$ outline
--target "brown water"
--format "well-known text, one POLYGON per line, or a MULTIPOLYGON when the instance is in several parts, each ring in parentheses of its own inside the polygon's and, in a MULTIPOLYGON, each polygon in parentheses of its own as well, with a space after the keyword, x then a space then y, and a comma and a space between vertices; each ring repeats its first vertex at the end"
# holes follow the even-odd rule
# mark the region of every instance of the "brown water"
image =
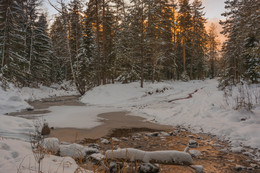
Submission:
POLYGON ((158 124, 155 124, 147 121, 143 118, 136 116, 129 115, 128 112, 110 112, 106 113, 100 114, 97 116, 103 119, 101 120, 102 124, 98 126, 91 129, 86 129, 64 128, 60 128, 52 130, 50 137, 57 137, 59 140, 69 142, 73 142, 82 140, 86 138, 92 139, 96 139, 107 136, 108 135, 115 129, 119 129, 123 128, 125 129, 138 128, 147 128, 157 130, 167 130, 172 129, 172 127, 158 124))
MULTIPOLYGON (((98 115, 101 119, 102 124, 98 126, 91 129, 64 128, 59 128, 51 130, 50 137, 57 137, 59 140, 67 142, 73 142, 82 140, 86 138, 93 139, 97 139, 105 136, 112 132, 113 129, 117 129, 122 128, 126 129, 137 128, 147 128, 157 130, 163 130, 172 129, 172 127, 153 123, 146 121, 144 118, 132 115, 128 112, 109 112, 98 115)), ((79 96, 65 96, 63 97, 57 97, 45 99, 38 101, 29 102, 29 104, 33 106, 35 109, 30 111, 26 110, 26 111, 10 113, 9 115, 13 116, 17 116, 29 119, 35 119, 40 116, 43 116, 51 111, 46 109, 52 106, 85 106, 85 104, 79 102, 79 96)))

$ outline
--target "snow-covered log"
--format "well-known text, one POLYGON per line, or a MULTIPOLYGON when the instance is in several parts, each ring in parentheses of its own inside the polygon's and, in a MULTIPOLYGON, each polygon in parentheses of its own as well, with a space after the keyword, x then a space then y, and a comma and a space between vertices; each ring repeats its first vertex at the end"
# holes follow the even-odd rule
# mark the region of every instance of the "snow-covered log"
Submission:
POLYGON ((106 151, 106 155, 107 159, 118 160, 118 159, 122 159, 132 161, 139 161, 147 163, 149 162, 156 163, 168 164, 181 165, 191 165, 193 162, 191 155, 185 152, 177 151, 173 150, 157 151, 144 151, 136 149, 130 148, 125 148, 127 149, 110 150, 106 151))

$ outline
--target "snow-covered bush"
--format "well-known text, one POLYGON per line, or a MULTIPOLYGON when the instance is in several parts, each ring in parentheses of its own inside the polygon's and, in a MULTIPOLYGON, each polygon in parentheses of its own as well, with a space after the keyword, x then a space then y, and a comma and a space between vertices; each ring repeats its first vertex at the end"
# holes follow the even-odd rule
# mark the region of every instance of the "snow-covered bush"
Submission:
POLYGON ((238 110, 244 109, 248 111, 250 111, 257 105, 259 105, 260 99, 260 89, 259 85, 255 84, 250 85, 241 82, 241 83, 234 87, 235 86, 226 87, 224 90, 224 96, 226 103, 232 107, 233 109, 238 110))

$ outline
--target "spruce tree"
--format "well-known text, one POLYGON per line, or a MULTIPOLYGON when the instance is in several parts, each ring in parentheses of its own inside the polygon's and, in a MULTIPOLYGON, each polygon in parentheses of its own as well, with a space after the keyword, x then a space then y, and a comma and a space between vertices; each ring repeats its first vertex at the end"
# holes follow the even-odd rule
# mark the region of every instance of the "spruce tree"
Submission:
POLYGON ((31 70, 32 76, 32 80, 45 85, 49 85, 51 83, 51 79, 52 73, 51 75, 52 66, 51 68, 52 63, 52 59, 51 59, 53 55, 52 46, 50 38, 48 34, 48 26, 45 14, 41 14, 38 20, 35 25, 34 36, 33 49, 35 54, 33 59, 31 61, 31 66, 32 64, 31 70))
POLYGON ((16 0, 11 1, 7 0, 0 0, 0 29, 1 63, 1 71, 3 78, 12 82, 19 86, 23 86, 28 84, 27 77, 28 67, 29 63, 26 57, 26 34, 24 25, 26 22, 25 14, 24 1, 16 0))
POLYGON ((217 39, 218 36, 216 32, 216 25, 212 23, 209 28, 208 35, 208 52, 209 68, 209 74, 210 78, 214 78, 215 77, 217 72, 216 65, 218 54, 218 47, 219 43, 217 39))
POLYGON ((206 20, 204 16, 206 14, 203 12, 204 6, 203 8, 201 0, 194 0, 192 4, 192 49, 190 65, 190 79, 202 79, 206 77, 207 69, 206 59, 207 47, 207 33, 205 27, 206 20))
POLYGON ((62 18, 61 16, 57 16, 54 21, 50 28, 50 36, 52 44, 53 50, 53 56, 55 57, 52 61, 52 69, 54 69, 52 75, 53 81, 60 82, 64 80, 69 80, 70 69, 68 53, 66 41, 68 39, 67 38, 63 36, 67 35, 63 32, 66 32, 63 23, 62 18))
MULTIPOLYGON (((186 81, 187 79, 188 81, 189 77, 187 73, 187 64, 189 63, 190 66, 191 56, 191 49, 192 23, 191 7, 189 3, 189 0, 180 0, 179 3, 180 8, 178 12, 179 12, 178 20, 179 34, 180 38, 181 36, 182 50, 182 64, 179 64, 179 68, 181 67, 183 68, 182 72, 181 79, 186 81)), ((181 71, 181 69, 177 70, 180 71, 181 71)))
POLYGON ((231 0, 233 1, 226 1, 226 12, 222 14, 227 19, 220 22, 224 28, 223 33, 226 35, 227 39, 223 46, 223 61, 222 61, 225 66, 223 67, 222 76, 220 81, 220 85, 222 88, 228 85, 234 85, 238 83, 243 80, 251 83, 255 83, 259 81, 259 72, 257 72, 257 68, 259 65, 259 43, 260 37, 258 32, 260 28, 259 22, 259 11, 260 3, 256 0, 249 1, 245 0, 241 1, 231 0), (248 8, 250 5, 250 9, 248 8))

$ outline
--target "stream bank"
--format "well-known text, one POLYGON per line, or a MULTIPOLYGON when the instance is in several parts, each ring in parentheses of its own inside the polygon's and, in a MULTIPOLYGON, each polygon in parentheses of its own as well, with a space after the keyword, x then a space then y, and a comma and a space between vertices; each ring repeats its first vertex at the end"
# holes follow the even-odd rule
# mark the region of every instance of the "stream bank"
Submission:
MULTIPOLYGON (((249 156, 242 154, 247 152, 246 150, 235 153, 232 153, 227 142, 223 142, 208 134, 198 134, 192 133, 183 128, 160 125, 145 121, 145 119, 137 116, 132 116, 129 112, 122 111, 118 112, 108 112, 97 115, 100 119, 101 125, 95 127, 90 129, 62 128, 54 128, 49 136, 50 137, 56 137, 61 141, 72 143, 76 142, 85 145, 99 144, 101 152, 109 149, 126 148, 135 148, 147 151, 174 150, 183 151, 190 139, 198 142, 198 147, 194 149, 198 151, 203 155, 194 156, 194 160, 195 164, 203 166, 205 172, 234 172, 238 171, 243 172, 259 172, 259 164, 249 156), (101 142, 100 138, 104 138, 111 142, 109 144, 105 144, 101 142), (174 132, 169 136, 156 135, 162 132, 167 133, 174 132), (115 137, 119 139, 118 141, 113 140, 115 137)), ((73 96, 69 97, 63 97, 47 99, 29 103, 36 109, 29 111, 8 114, 13 116, 17 116, 30 119, 35 119, 40 117, 44 117, 44 114, 48 113, 48 108, 52 106, 64 106, 76 106, 80 109, 81 106, 88 106, 79 102, 77 96, 73 96)), ((194 170, 189 167, 168 165, 159 165, 161 172, 194 172, 194 170)), ((105 171, 100 168, 100 172, 105 171)), ((93 165, 93 167, 99 167, 94 165, 93 165)))

